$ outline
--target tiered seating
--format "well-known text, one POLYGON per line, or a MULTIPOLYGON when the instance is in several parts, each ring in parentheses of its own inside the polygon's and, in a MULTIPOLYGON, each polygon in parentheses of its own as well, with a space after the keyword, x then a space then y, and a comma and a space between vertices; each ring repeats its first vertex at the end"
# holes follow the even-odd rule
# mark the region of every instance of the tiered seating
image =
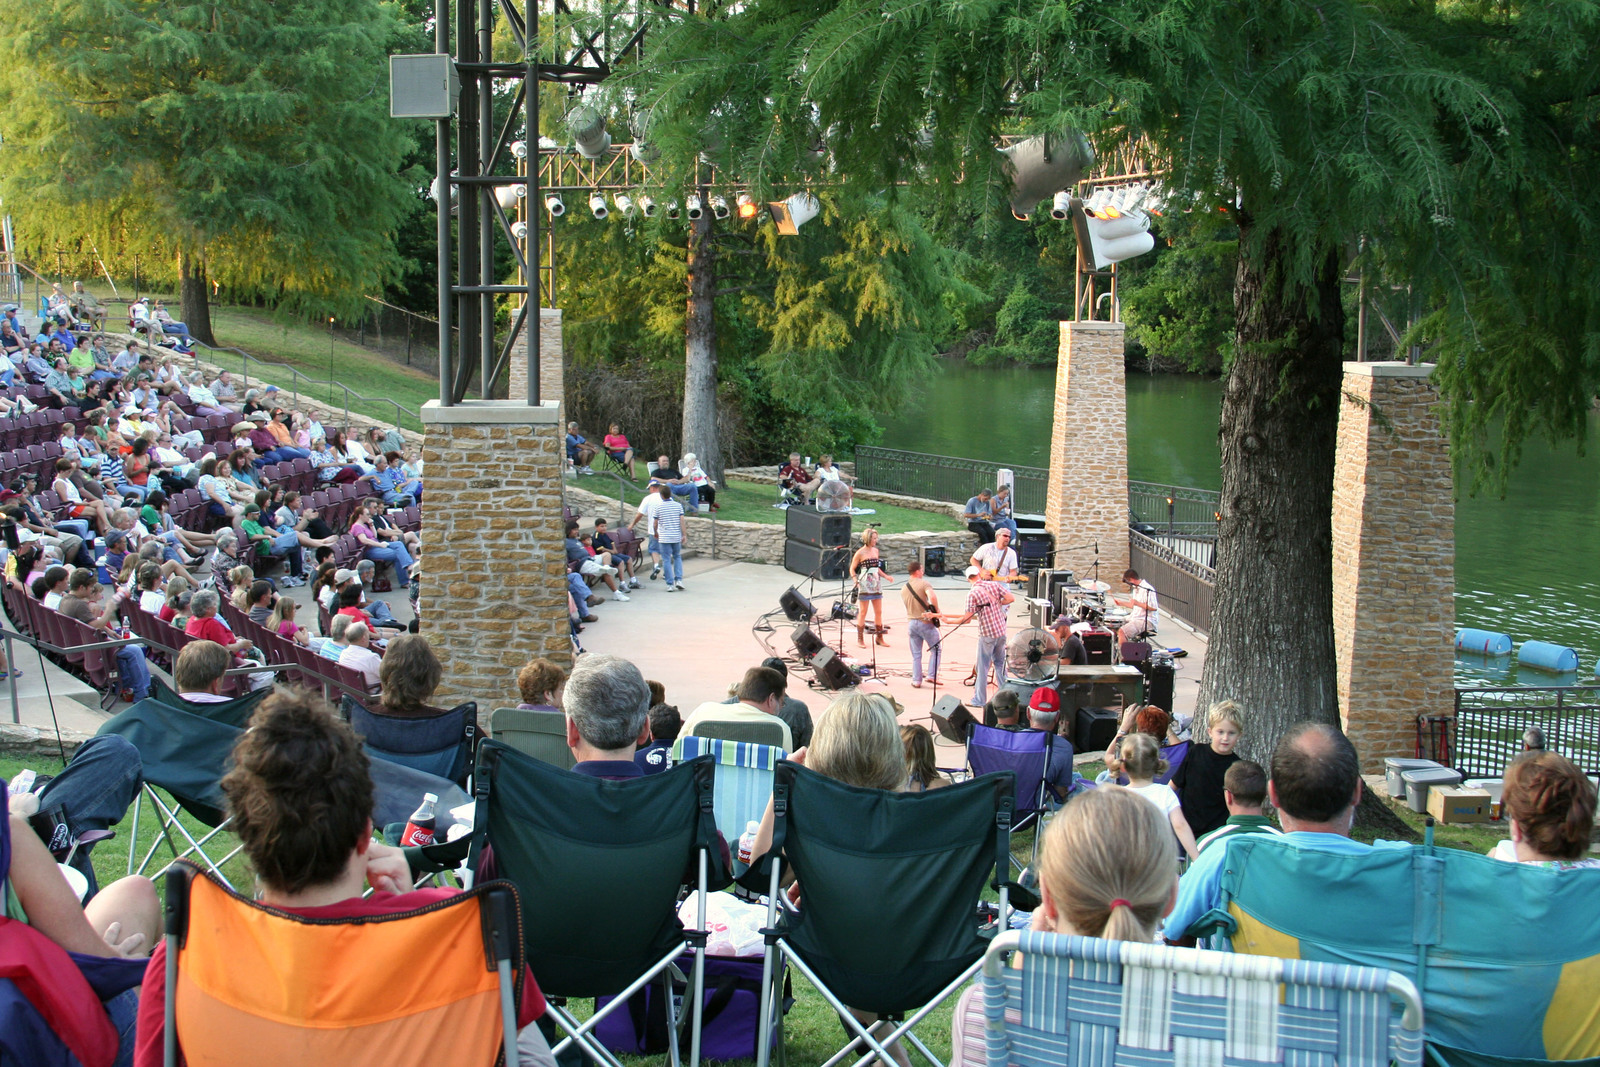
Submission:
POLYGON ((235 636, 247 639, 264 652, 269 663, 293 665, 280 676, 282 681, 324 691, 335 704, 345 692, 362 701, 368 700, 377 692, 369 688, 361 672, 341 665, 287 639, 250 620, 247 614, 233 607, 230 601, 223 599, 220 614, 235 636))
MULTIPOLYGON (((114 640, 117 635, 103 633, 44 605, 8 584, 0 585, 0 594, 7 612, 19 632, 62 649, 114 640)), ((63 653, 45 652, 58 666, 86 682, 108 698, 116 692, 116 649, 106 648, 63 653)))

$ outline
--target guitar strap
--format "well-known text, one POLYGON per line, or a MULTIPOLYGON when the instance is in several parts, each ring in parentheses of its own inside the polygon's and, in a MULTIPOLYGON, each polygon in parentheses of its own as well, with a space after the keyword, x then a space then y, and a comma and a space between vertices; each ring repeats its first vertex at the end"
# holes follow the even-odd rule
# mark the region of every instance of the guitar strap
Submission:
MULTIPOLYGON (((929 604, 916 590, 914 586, 908 583, 907 589, 921 606, 925 612, 933 613, 934 609, 929 604)), ((938 619, 930 620, 931 625, 937 628, 940 624, 938 619)))

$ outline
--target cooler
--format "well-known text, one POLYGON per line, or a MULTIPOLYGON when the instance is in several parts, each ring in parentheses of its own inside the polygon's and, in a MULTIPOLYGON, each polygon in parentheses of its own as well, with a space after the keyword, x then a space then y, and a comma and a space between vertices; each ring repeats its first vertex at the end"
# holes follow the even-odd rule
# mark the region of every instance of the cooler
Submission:
POLYGON ((1433 786, 1452 786, 1459 785, 1464 777, 1461 772, 1440 766, 1414 768, 1401 772, 1406 785, 1406 796, 1409 807, 1418 814, 1427 814, 1428 790, 1433 786))
POLYGON ((1385 759, 1385 773, 1387 789, 1389 796, 1396 799, 1404 799, 1407 794, 1403 771, 1443 766, 1436 761, 1429 759, 1391 757, 1385 759))

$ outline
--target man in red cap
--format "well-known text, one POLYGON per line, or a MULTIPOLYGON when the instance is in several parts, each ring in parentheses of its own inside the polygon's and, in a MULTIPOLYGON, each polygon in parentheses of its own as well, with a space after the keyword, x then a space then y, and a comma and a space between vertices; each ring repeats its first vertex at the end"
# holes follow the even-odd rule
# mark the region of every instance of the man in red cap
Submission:
MULTIPOLYGON (((1059 734, 1052 739, 1048 763, 1045 772, 1045 783, 1052 798, 1058 803, 1065 801, 1073 786, 1073 749, 1069 740, 1059 734)), ((1045 686, 1035 690, 1029 702, 1028 725, 1031 729, 1052 733, 1056 731, 1060 708, 1059 694, 1053 686, 1045 686)))

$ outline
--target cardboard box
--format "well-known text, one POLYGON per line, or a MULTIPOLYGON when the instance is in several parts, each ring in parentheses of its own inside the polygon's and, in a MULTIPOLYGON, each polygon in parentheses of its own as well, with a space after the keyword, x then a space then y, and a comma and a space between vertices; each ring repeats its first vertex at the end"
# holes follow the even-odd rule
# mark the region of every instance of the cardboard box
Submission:
POLYGON ((1487 790, 1479 788, 1468 788, 1460 786, 1432 786, 1429 792, 1427 807, 1428 813, 1440 824, 1477 823, 1491 821, 1491 797, 1487 790))

